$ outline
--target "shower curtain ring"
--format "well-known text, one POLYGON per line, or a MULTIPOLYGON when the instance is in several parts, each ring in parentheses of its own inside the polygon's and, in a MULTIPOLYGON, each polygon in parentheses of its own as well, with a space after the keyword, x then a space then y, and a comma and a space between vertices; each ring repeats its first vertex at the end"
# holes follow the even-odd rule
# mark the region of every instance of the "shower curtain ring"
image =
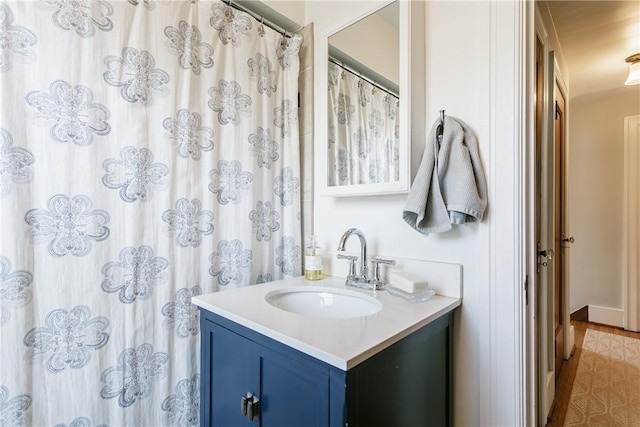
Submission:
POLYGON ((234 15, 232 0, 228 0, 228 7, 225 13, 225 16, 229 19, 233 19, 234 15))

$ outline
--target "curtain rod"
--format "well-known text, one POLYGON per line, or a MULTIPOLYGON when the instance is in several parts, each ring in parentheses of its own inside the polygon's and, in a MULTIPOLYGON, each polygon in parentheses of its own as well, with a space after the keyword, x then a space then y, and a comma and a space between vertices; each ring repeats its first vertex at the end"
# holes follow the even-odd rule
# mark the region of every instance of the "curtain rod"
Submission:
POLYGON ((398 99, 399 99, 399 95, 369 78, 363 75, 358 71, 351 68, 342 62, 331 57, 329 57, 329 61, 339 66, 345 70, 378 88, 391 95, 398 99))
MULTIPOLYGON (((262 24, 268 27, 281 34, 285 37, 293 37, 305 26, 301 26, 296 32, 289 31, 283 28, 278 25, 267 19, 263 16, 231 0, 220 0, 224 3, 231 7, 248 14, 258 21, 262 24)), ((198 0, 191 0, 192 3, 194 3, 198 0)))

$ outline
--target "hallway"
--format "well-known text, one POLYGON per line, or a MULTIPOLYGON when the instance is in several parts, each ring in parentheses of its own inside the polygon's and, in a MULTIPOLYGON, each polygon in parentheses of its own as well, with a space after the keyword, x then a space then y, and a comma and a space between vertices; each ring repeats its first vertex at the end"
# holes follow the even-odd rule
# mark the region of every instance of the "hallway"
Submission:
MULTIPOLYGON (((613 327, 584 321, 572 320, 571 324, 575 326, 576 346, 574 352, 571 358, 565 362, 560 372, 557 384, 557 391, 555 405, 550 419, 547 425, 549 427, 561 427, 565 425, 565 420, 570 402, 571 394, 580 359, 583 353, 583 348, 585 336, 588 330, 597 331, 636 339, 640 340, 640 333, 626 331, 622 329, 613 327)), ((636 402, 636 412, 640 413, 640 407, 637 407, 637 400, 636 402)))

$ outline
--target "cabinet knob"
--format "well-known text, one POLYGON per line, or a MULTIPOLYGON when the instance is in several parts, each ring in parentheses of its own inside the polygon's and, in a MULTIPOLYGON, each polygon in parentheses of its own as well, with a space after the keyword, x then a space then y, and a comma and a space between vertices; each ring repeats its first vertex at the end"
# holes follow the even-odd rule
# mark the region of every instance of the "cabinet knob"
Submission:
POLYGON ((255 419, 259 419, 260 407, 260 403, 259 399, 250 392, 247 392, 246 395, 241 397, 241 411, 242 415, 247 417, 249 421, 253 421, 255 419))
POLYGON ((241 412, 243 416, 247 416, 247 407, 249 399, 251 399, 253 397, 252 393, 248 392, 247 392, 246 396, 242 396, 241 399, 241 412))
POLYGON ((248 400, 247 409, 247 417, 249 421, 253 421, 255 419, 259 419, 260 407, 260 403, 259 399, 254 396, 249 402, 248 400))

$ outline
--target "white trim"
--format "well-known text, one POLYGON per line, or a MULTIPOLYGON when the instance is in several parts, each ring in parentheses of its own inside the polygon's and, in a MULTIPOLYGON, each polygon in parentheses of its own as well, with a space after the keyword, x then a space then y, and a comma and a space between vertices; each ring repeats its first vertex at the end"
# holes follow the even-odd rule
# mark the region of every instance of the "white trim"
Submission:
MULTIPOLYGON (((546 391, 545 395, 546 399, 545 403, 545 407, 550 408, 553 404, 555 396, 555 378, 554 371, 548 371, 545 376, 545 387, 546 391)), ((546 424, 546 419, 545 422, 546 424)))
POLYGON ((530 132, 527 113, 530 100, 527 96, 527 24, 530 8, 527 0, 517 0, 509 2, 490 1, 490 92, 487 101, 490 118, 490 133, 488 175, 491 212, 489 216, 488 241, 489 264, 487 273, 489 278, 482 300, 488 304, 486 326, 481 330, 480 341, 481 361, 488 360, 488 365, 481 365, 480 380, 483 390, 479 398, 480 416, 479 425, 526 425, 527 388, 526 317, 524 286, 526 272, 525 219, 526 192, 525 184, 527 143, 530 132))
POLYGON ((570 330, 569 340, 570 348, 573 349, 575 344, 575 329, 573 325, 570 325, 569 331, 570 330))
MULTIPOLYGON (((539 9, 534 7, 534 14, 535 26, 534 28, 535 34, 541 41, 544 47, 546 48, 548 44, 548 33, 545 26, 541 15, 539 9)), ((535 50, 531 53, 534 54, 535 59, 535 50)), ((533 49, 536 49, 534 44, 533 49)), ((535 42, 535 37, 534 40, 535 42)), ((535 65, 535 61, 534 62, 535 65)))
MULTIPOLYGON (((535 134, 535 103, 533 99, 529 102, 530 111, 528 111, 530 131, 527 153, 527 181, 527 267, 529 282, 528 286, 529 292, 529 312, 527 317, 528 343, 527 353, 530 355, 527 362, 528 382, 527 415, 527 425, 532 426, 538 425, 539 399, 542 393, 537 393, 540 387, 537 368, 539 359, 537 339, 539 328, 537 320, 538 306, 537 260, 536 245, 538 238, 535 221, 537 200, 536 193, 536 157, 535 134)), ((535 95, 536 87, 535 75, 536 71, 536 40, 540 40, 543 50, 543 58, 547 58, 548 35, 539 10, 534 2, 530 2, 531 16, 527 33, 531 35, 528 59, 528 65, 530 76, 530 86, 527 93, 535 95)))
MULTIPOLYGON (((554 73, 559 89, 563 96, 565 100, 566 105, 569 101, 568 96, 569 91, 565 80, 562 75, 558 60, 557 54, 554 59, 554 73)), ((565 104, 565 109, 566 110, 566 106, 565 104)), ((566 116, 566 111, 565 110, 565 114, 566 116)))
POLYGON ((638 237, 640 233, 638 226, 640 219, 640 172, 639 168, 640 158, 640 148, 638 139, 640 131, 640 115, 628 116, 624 118, 624 182, 623 211, 624 215, 623 222, 623 303, 624 313, 622 326, 627 330, 640 331, 640 293, 638 288, 640 284, 640 271, 638 264, 640 253, 638 237))
POLYGON ((573 326, 571 326, 570 311, 570 269, 571 255, 570 244, 562 244, 561 249, 563 252, 563 288, 562 290, 563 294, 564 310, 562 314, 563 318, 563 333, 564 347, 563 356, 565 360, 568 360, 571 356, 575 342, 572 333, 573 326))
MULTIPOLYGON (((555 176, 555 153, 554 146, 555 122, 554 118, 555 114, 555 52, 545 48, 543 59, 544 82, 541 137, 540 164, 540 192, 542 196, 538 207, 540 214, 540 228, 536 243, 536 249, 547 250, 554 248, 555 188, 554 182, 555 176)), ((555 385, 555 359, 554 355, 555 341, 554 314, 554 295, 553 286, 556 266, 554 260, 549 260, 547 266, 542 267, 538 275, 539 305, 537 315, 539 346, 538 351, 539 405, 538 421, 540 425, 545 425, 555 394, 555 388, 548 389, 547 385, 549 372, 553 375, 555 385)))
POLYGON ((618 327, 623 327, 623 322, 624 312, 622 309, 618 309, 612 308, 593 305, 588 305, 588 318, 589 322, 591 322, 618 327))

